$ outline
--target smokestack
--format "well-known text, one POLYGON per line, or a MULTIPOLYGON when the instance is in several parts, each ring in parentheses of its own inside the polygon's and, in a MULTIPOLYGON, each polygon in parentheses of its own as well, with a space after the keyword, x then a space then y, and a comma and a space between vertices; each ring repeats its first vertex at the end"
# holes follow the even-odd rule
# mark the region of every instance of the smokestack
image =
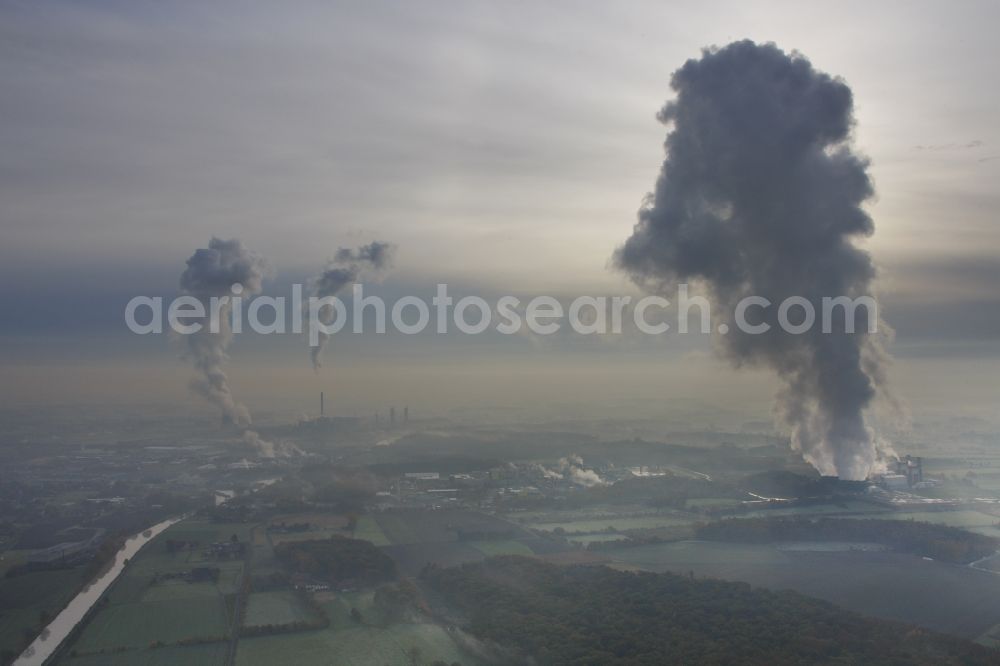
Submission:
POLYGON ((688 281, 705 291, 720 322, 715 347, 736 366, 769 367, 781 381, 776 411, 790 429, 792 444, 821 474, 861 480, 889 448, 877 440, 865 417, 877 393, 888 395, 885 381, 887 357, 878 338, 869 333, 870 320, 878 315, 864 307, 855 308, 854 330, 848 331, 846 307, 835 307, 829 319, 829 333, 818 322, 804 333, 792 334, 780 327, 779 305, 790 296, 804 297, 818 314, 823 312, 823 298, 870 296, 875 269, 870 255, 854 242, 873 233, 873 221, 861 206, 875 194, 866 159, 852 151, 853 106, 851 89, 841 80, 815 70, 804 56, 747 40, 705 50, 674 73, 670 83, 677 96, 659 112, 659 119, 670 128, 665 145, 667 153, 654 190, 640 211, 631 236, 615 253, 614 263, 641 286, 653 291, 669 290, 688 281), (736 322, 736 306, 749 295, 766 298, 771 307, 751 309, 748 324, 770 326, 763 334, 744 332, 736 322))
POLYGON ((324 393, 322 390, 320 393, 320 417, 324 417, 325 415, 324 400, 324 393))

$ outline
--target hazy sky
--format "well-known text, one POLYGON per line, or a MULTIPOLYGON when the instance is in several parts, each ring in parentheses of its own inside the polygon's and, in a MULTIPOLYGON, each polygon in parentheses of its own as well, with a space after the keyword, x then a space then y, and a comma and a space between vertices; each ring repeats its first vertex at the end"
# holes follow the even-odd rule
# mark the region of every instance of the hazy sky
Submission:
MULTIPOLYGON (((1000 223, 1000 125, 998 6, 997 2, 681 3, 401 2, 397 3, 77 2, 3 2, 0 6, 0 295, 4 399, 35 400, 88 394, 82 372, 153 368, 151 384, 185 390, 165 339, 124 339, 121 311, 130 295, 173 292, 185 259, 212 236, 237 237, 267 257, 277 272, 271 290, 315 272, 340 247, 382 238, 398 245, 396 268, 383 287, 396 294, 446 281, 460 290, 493 293, 635 293, 625 277, 608 269, 611 252, 629 235, 639 203, 655 182, 666 131, 654 115, 670 96, 669 75, 704 46, 747 38, 802 52, 821 70, 843 77, 855 92, 857 148, 872 159, 878 199, 871 207, 877 233, 867 244, 880 267, 884 317, 895 327, 901 393, 925 396, 929 377, 944 387, 924 399, 934 404, 971 385, 986 405, 1000 397, 989 381, 1000 357, 1000 223)), ((341 362, 392 377, 389 358, 438 367, 460 357, 484 364, 478 378, 517 385, 503 368, 558 366, 553 348, 483 341, 446 346, 395 339, 368 347, 349 341, 333 345, 332 373, 341 362)), ((662 357, 665 373, 681 357, 688 379, 710 374, 718 382, 695 381, 703 399, 735 380, 724 366, 706 358, 707 340, 616 353, 605 345, 564 345, 594 367, 588 382, 599 400, 601 380, 619 388, 636 377, 619 368, 647 368, 662 357)), ((232 352, 243 373, 258 365, 285 377, 279 386, 316 385, 300 340, 239 342, 232 352)), ((365 400, 392 391, 387 382, 368 386, 365 400)), ((100 389, 114 395, 115 380, 106 380, 100 389)), ((658 391, 656 381, 635 394, 658 391)))

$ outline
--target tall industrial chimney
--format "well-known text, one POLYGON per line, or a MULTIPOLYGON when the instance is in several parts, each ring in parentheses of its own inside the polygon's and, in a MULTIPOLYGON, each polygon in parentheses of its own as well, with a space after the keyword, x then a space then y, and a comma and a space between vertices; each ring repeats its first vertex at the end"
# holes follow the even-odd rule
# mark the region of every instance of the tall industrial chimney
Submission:
POLYGON ((325 416, 324 393, 322 390, 320 393, 320 417, 324 417, 325 416))

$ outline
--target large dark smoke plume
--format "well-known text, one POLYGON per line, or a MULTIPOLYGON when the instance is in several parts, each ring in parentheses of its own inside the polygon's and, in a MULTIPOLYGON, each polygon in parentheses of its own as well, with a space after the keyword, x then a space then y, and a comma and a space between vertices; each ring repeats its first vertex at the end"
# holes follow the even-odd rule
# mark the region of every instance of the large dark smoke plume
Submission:
POLYGON ((835 310, 830 334, 821 331, 822 297, 869 295, 875 272, 871 257, 853 242, 874 232, 872 219, 860 206, 874 194, 866 159, 852 152, 852 90, 842 81, 818 71, 801 54, 787 54, 773 45, 743 41, 707 51, 675 72, 671 84, 677 96, 663 108, 658 117, 670 127, 665 146, 667 154, 653 194, 641 210, 632 235, 616 253, 614 262, 642 286, 662 290, 687 280, 702 286, 730 333, 716 336, 717 347, 737 365, 768 366, 783 380, 776 411, 791 429, 793 443, 820 472, 853 479, 864 478, 879 458, 880 447, 864 415, 884 381, 884 356, 877 338, 869 333, 865 308, 858 308, 854 334, 846 333, 842 307, 835 310), (814 306, 818 321, 808 332, 795 335, 780 330, 777 320, 778 303, 793 294, 807 298, 814 306), (751 309, 750 323, 768 322, 771 331, 756 336, 738 331, 732 320, 737 302, 750 295, 767 297, 773 305, 765 311, 751 309))
POLYGON ((193 390, 219 409, 224 420, 242 430, 245 441, 256 448, 264 455, 273 456, 273 446, 250 429, 251 417, 246 407, 234 398, 224 369, 228 349, 233 337, 231 325, 232 301, 222 301, 218 325, 214 331, 209 319, 212 297, 232 297, 234 284, 242 287, 241 297, 249 297, 260 293, 266 270, 263 258, 246 248, 238 239, 224 240, 213 237, 206 248, 197 249, 187 261, 187 266, 180 278, 180 286, 184 294, 198 298, 207 315, 196 322, 202 324, 199 331, 185 335, 186 355, 193 363, 198 374, 191 383, 193 390))
MULTIPOLYGON (((356 282, 361 277, 377 277, 391 266, 395 248, 392 244, 379 241, 375 241, 355 249, 340 248, 324 270, 311 281, 311 295, 320 298, 336 296, 346 285, 356 282)), ((318 340, 318 345, 310 347, 310 355, 314 368, 318 370, 321 366, 322 354, 330 336, 320 330, 318 340)), ((325 306, 319 309, 319 320, 328 325, 332 322, 333 314, 331 307, 325 306)))

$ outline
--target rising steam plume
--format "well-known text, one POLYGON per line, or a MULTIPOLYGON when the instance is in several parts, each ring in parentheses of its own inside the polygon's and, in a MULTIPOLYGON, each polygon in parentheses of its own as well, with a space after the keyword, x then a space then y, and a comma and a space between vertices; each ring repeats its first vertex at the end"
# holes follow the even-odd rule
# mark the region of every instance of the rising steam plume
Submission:
MULTIPOLYGON (((363 277, 377 277, 390 267, 395 250, 394 246, 386 242, 374 241, 369 244, 354 249, 340 248, 324 270, 310 282, 312 295, 319 298, 336 296, 344 287, 363 277)), ((318 370, 322 364, 322 353, 328 341, 329 336, 320 330, 318 338, 318 345, 310 347, 310 355, 314 369, 318 370)), ((319 309, 318 316, 323 323, 329 325, 333 318, 333 309, 329 305, 319 309)))
POLYGON ((842 81, 817 71, 801 54, 787 54, 773 45, 743 41, 707 50, 674 73, 671 84, 677 96, 662 109, 658 118, 670 127, 665 146, 667 154, 654 190, 640 211, 633 233, 615 255, 615 263, 643 287, 659 290, 687 281, 701 285, 730 333, 716 336, 717 348, 736 364, 771 368, 782 381, 775 412, 791 429, 793 445, 822 473, 850 479, 865 478, 880 457, 880 447, 864 415, 884 385, 885 356, 877 338, 869 333, 866 309, 858 308, 854 334, 845 333, 843 307, 834 311, 831 334, 820 331, 821 298, 869 295, 875 272, 870 256, 853 242, 873 233, 873 221, 860 206, 874 194, 866 159, 852 152, 853 103, 851 89, 842 81), (780 330, 776 316, 779 302, 794 294, 809 299, 817 314, 817 325, 797 336, 780 330), (750 323, 768 322, 771 331, 756 336, 738 331, 732 320, 737 302, 749 295, 764 296, 773 304, 768 310, 751 309, 750 323))
POLYGON ((546 478, 555 479, 566 479, 578 485, 589 487, 608 485, 595 470, 585 467, 581 456, 573 454, 559 459, 555 468, 550 468, 537 464, 537 468, 546 478))
POLYGON ((238 239, 224 240, 213 237, 206 248, 197 249, 187 261, 187 266, 180 278, 180 287, 184 294, 197 298, 205 309, 206 317, 190 321, 202 324, 199 331, 184 336, 186 345, 186 357, 192 361, 197 374, 190 384, 193 390, 219 409, 225 422, 242 430, 244 441, 266 456, 274 456, 274 447, 249 428, 251 419, 248 409, 234 398, 224 370, 228 349, 233 336, 230 318, 232 309, 231 301, 219 301, 222 305, 217 328, 213 331, 208 318, 213 297, 232 297, 234 285, 241 285, 241 297, 249 297, 260 293, 265 272, 265 263, 262 257, 246 248, 238 239))

